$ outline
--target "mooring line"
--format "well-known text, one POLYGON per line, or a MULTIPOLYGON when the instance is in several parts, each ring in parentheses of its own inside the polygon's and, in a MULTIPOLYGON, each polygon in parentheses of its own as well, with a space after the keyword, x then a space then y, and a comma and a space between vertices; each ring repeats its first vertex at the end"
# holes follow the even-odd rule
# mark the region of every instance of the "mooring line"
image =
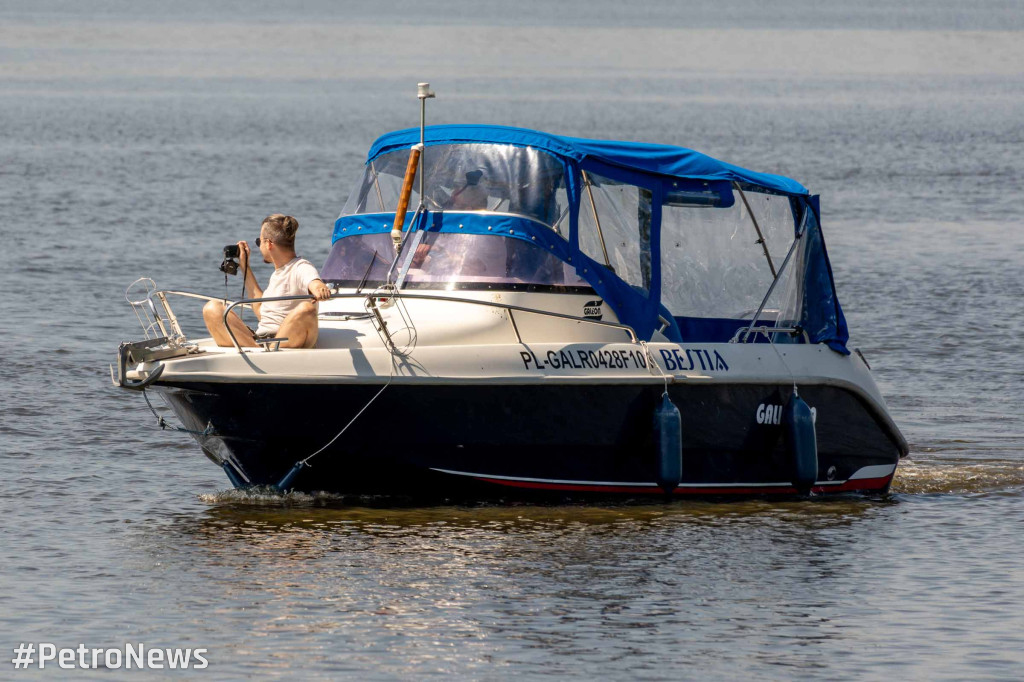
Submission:
POLYGON ((213 428, 212 423, 208 423, 207 427, 202 431, 197 431, 168 424, 162 416, 158 415, 148 397, 146 389, 143 388, 141 392, 150 410, 157 420, 159 427, 163 430, 169 430, 187 433, 194 435, 206 437, 207 436, 213 435, 213 428))

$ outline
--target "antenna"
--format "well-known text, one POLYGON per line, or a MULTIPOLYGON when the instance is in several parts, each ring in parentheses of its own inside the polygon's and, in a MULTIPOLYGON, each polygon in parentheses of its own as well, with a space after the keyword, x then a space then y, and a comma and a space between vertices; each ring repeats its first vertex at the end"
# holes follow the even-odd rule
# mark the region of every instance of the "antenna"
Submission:
MULTIPOLYGON (((429 83, 423 82, 418 84, 417 89, 417 96, 420 101, 421 106, 420 129, 420 147, 422 151, 425 146, 425 104, 427 99, 435 98, 435 93, 429 89, 429 83)), ((421 151, 419 162, 419 178, 420 182, 419 191, 421 208, 425 208, 424 189, 424 185, 425 181, 423 169, 423 156, 421 151)))

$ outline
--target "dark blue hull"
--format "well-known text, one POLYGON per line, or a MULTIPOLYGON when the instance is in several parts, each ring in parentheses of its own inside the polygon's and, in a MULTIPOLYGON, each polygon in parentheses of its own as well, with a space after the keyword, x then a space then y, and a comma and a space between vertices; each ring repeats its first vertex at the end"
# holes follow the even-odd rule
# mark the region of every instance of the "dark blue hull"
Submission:
MULTIPOLYGON (((460 384, 410 385, 397 383, 388 387, 339 439, 312 460, 287 487, 299 490, 365 495, 397 495, 423 499, 475 499, 556 496, 664 496, 658 485, 659 458, 652 417, 661 397, 661 387, 619 384, 507 385, 460 384)), ((380 385, 216 383, 156 385, 186 426, 199 432, 209 427, 211 435, 197 437, 205 452, 218 464, 225 463, 236 485, 276 485, 298 462, 325 446, 380 389, 380 385)), ((676 495, 758 495, 794 493, 794 465, 779 418, 791 392, 788 386, 741 384, 673 385, 669 392, 682 417, 682 478, 676 495)), ((867 401, 842 387, 806 386, 799 393, 817 413, 818 471, 816 491, 884 492, 907 445, 885 416, 867 401)))

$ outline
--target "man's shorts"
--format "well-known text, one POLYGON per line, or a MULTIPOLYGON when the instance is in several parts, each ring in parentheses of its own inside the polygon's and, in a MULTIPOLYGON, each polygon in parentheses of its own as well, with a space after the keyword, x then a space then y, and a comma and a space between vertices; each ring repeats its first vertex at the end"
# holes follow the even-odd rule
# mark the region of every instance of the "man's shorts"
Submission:
POLYGON ((268 332, 257 334, 256 331, 246 325, 246 327, 250 332, 253 339, 258 341, 263 340, 275 338, 277 332, 268 332))

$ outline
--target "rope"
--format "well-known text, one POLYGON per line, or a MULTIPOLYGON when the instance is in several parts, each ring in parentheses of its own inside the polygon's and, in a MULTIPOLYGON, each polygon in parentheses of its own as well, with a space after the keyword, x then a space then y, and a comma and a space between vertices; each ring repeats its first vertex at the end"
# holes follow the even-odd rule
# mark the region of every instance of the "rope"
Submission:
POLYGON ((652 366, 662 376, 664 383, 664 388, 663 395, 668 395, 668 386, 670 378, 662 369, 655 359, 646 341, 642 340, 638 340, 638 342, 642 347, 648 360, 648 368, 650 373, 655 374, 651 370, 652 366))
POLYGON ((202 432, 168 424, 162 416, 158 415, 147 395, 147 390, 143 389, 141 392, 150 410, 157 420, 159 427, 163 430, 169 430, 187 433, 199 436, 208 436, 213 434, 213 427, 210 423, 202 432))
POLYGON ((391 364, 391 368, 388 381, 346 425, 327 443, 317 451, 297 463, 306 466, 311 466, 308 461, 325 450, 341 437, 344 433, 370 406, 391 384, 394 376, 395 362, 394 356, 392 354, 391 364))
POLYGON ((797 393, 797 384, 795 380, 795 377, 791 369, 774 342, 773 333, 766 334, 770 345, 789 375, 791 381, 792 381, 794 393, 797 393))

